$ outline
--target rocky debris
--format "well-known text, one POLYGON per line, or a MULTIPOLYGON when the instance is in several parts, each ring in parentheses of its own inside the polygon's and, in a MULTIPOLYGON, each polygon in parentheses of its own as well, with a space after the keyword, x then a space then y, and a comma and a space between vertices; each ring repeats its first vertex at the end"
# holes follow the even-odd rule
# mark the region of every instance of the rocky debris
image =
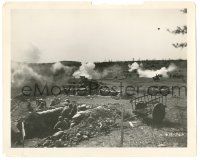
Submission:
POLYGON ((59 139, 64 133, 64 131, 59 131, 57 132, 52 135, 52 139, 55 140, 59 139))
POLYGON ((119 110, 114 107, 108 106, 99 106, 95 108, 77 112, 72 118, 71 126, 70 129, 54 133, 53 135, 42 140, 41 141, 38 145, 38 147, 70 147, 74 146, 78 144, 82 141, 87 140, 93 137, 110 133, 111 130, 117 127, 119 127, 117 123, 116 124, 116 120, 117 116, 119 118, 121 113, 119 110))
POLYGON ((137 120, 138 121, 130 121, 128 122, 129 124, 132 128, 137 127, 137 126, 142 124, 142 122, 137 120))
POLYGON ((70 100, 68 98, 63 101, 69 103, 70 103, 70 100))
POLYGON ((80 122, 88 117, 89 117, 89 116, 91 112, 92 111, 86 110, 88 111, 81 111, 76 113, 78 114, 75 114, 72 118, 72 122, 75 124, 79 124, 80 122))
POLYGON ((62 139, 58 139, 60 140, 56 140, 54 144, 56 148, 57 147, 63 147, 64 146, 62 142, 62 139))
POLYGON ((158 147, 167 147, 166 144, 159 144, 158 147))
POLYGON ((51 144, 51 140, 46 140, 43 144, 44 148, 46 146, 49 146, 51 144))

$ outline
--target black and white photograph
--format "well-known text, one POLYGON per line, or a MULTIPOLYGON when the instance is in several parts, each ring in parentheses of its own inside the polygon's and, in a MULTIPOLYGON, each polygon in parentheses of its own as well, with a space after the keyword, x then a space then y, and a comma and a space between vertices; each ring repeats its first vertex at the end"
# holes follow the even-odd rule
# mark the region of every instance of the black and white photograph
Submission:
POLYGON ((50 6, 44 9, 39 7, 27 8, 14 7, 9 10, 10 64, 6 74, 10 75, 9 88, 10 88, 9 111, 10 149, 25 148, 66 148, 119 148, 154 148, 172 148, 186 149, 191 141, 188 141, 189 134, 188 125, 192 125, 188 119, 190 109, 195 108, 193 99, 188 99, 188 95, 192 95, 193 81, 188 81, 188 77, 192 75, 192 68, 187 68, 194 60, 188 57, 194 54, 191 48, 194 44, 189 21, 187 16, 195 11, 192 5, 179 4, 175 7, 133 7, 88 7, 82 3, 79 7, 58 8, 50 6))

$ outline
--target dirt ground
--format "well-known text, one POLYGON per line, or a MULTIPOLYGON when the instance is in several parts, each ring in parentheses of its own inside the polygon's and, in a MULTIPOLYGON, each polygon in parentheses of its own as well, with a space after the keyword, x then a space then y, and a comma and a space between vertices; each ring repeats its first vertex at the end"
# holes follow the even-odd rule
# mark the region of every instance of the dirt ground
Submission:
MULTIPOLYGON (((152 123, 151 115, 145 119, 141 119, 140 117, 136 117, 132 112, 132 108, 129 98, 114 98, 110 96, 68 96, 63 94, 58 96, 62 99, 69 98, 70 101, 76 101, 76 103, 93 105, 96 106, 118 103, 122 105, 125 111, 131 114, 132 118, 125 120, 123 124, 124 132, 123 147, 187 147, 187 98, 183 90, 181 90, 181 94, 182 95, 178 96, 178 91, 173 97, 171 94, 167 96, 166 107, 167 105, 165 118, 162 124, 158 126, 153 126, 152 123), (132 127, 130 124, 131 121, 132 127)), ((186 86, 186 82, 180 79, 163 79, 159 82, 155 82, 151 79, 146 78, 146 79, 139 78, 135 80, 131 79, 121 79, 100 80, 108 86, 114 85, 119 86, 120 82, 122 82, 124 86, 130 85, 135 86, 140 86, 141 90, 140 94, 134 96, 136 97, 142 95, 149 86, 163 86, 163 85, 171 87, 174 86, 186 86)), ((119 147, 121 139, 121 128, 116 128, 109 133, 105 135, 94 137, 84 141, 80 142, 76 147, 119 147)), ((23 102, 18 99, 13 99, 11 104, 11 108, 12 126, 15 126, 18 120, 22 117, 26 116, 28 113, 26 106, 26 102, 23 102)), ((25 140, 25 147, 35 147, 40 139, 35 138, 31 139, 25 140)), ((55 96, 48 96, 44 98, 47 103, 47 107, 55 96)), ((33 107, 36 107, 34 99, 32 98, 31 103, 33 107)))

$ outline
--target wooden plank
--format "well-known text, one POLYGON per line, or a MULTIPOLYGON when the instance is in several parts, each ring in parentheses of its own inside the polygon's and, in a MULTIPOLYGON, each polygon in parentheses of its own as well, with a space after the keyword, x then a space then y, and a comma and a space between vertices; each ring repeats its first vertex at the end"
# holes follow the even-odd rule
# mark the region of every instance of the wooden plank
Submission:
POLYGON ((22 144, 24 148, 24 142, 26 134, 24 124, 24 122, 22 122, 22 144))
POLYGON ((124 135, 124 129, 123 125, 124 117, 124 109, 122 105, 121 121, 121 128, 120 126, 121 132, 120 143, 120 147, 123 147, 124 135))

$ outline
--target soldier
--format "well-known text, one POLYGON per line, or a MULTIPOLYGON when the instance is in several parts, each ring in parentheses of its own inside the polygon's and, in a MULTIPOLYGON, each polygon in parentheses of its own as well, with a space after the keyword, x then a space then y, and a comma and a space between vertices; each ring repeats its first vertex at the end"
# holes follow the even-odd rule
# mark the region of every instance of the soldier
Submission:
POLYGON ((68 125, 67 129, 70 128, 71 121, 69 120, 71 119, 65 118, 64 119, 64 120, 68 125))
POLYGON ((61 116, 58 118, 58 122, 55 124, 54 129, 56 131, 60 131, 64 130, 69 129, 70 125, 69 121, 66 122, 64 118, 61 116))
POLYGON ((63 106, 68 106, 70 104, 70 100, 68 99, 67 99, 63 101, 65 102, 61 104, 65 105, 63 106))
POLYGON ((71 111, 73 107, 73 106, 74 105, 70 104, 64 107, 62 113, 61 111, 61 116, 65 118, 69 118, 71 111))
POLYGON ((45 109, 46 107, 46 101, 41 98, 40 99, 36 99, 36 104, 39 109, 45 109))
POLYGON ((30 112, 34 111, 31 105, 31 103, 32 102, 28 101, 27 108, 29 112, 30 112))
POLYGON ((75 104, 73 104, 72 108, 69 115, 69 118, 72 118, 77 112, 77 105, 75 104))

